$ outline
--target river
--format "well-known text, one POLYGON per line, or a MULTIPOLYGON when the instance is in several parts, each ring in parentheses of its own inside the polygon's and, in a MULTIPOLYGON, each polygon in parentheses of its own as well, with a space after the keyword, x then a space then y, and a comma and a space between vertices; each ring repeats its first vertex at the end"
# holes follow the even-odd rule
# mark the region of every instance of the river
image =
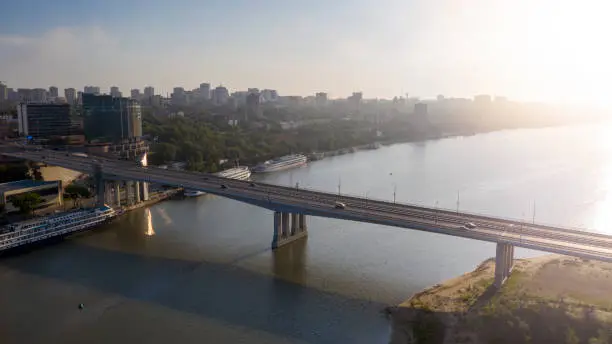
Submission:
MULTIPOLYGON (((61 242, 0 258, 0 332, 4 343, 56 342, 71 343, 145 342, 276 343, 387 343, 389 325, 379 312, 386 306, 400 302, 421 289, 470 270, 496 252, 493 244, 389 227, 320 218, 308 218, 309 238, 271 252, 272 212, 219 197, 208 195, 194 199, 172 200, 127 214, 105 228, 67 238, 61 242), (85 304, 85 310, 77 310, 78 303, 85 304)), ((298 186, 382 199, 408 202, 566 226, 588 227, 600 232, 612 231, 612 130, 602 125, 513 130, 393 146, 325 159, 296 170, 253 176, 256 180, 285 185, 298 186)), ((516 249, 517 257, 534 256, 540 252, 516 249)))

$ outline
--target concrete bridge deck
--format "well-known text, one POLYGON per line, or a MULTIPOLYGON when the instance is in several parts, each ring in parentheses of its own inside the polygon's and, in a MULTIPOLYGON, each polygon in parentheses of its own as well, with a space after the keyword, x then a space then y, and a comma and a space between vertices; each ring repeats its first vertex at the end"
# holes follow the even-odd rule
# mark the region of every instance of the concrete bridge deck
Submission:
POLYGON ((137 166, 134 162, 91 157, 72 156, 63 152, 44 150, 27 151, 13 148, 2 153, 7 156, 40 162, 92 174, 97 170, 105 180, 125 180, 175 185, 210 193, 269 209, 275 212, 275 243, 281 234, 286 238, 306 231, 304 215, 309 215, 371 223, 417 230, 497 243, 497 262, 501 267, 499 285, 508 276, 512 267, 513 247, 516 246, 554 253, 612 262, 612 236, 591 232, 545 225, 524 223, 519 221, 421 206, 382 201, 311 190, 222 178, 208 174, 137 166), (469 222, 476 224, 476 228, 464 230, 463 225, 469 222), (334 206, 339 201, 347 205, 343 210, 334 206), (291 220, 285 220, 282 214, 294 214, 291 220))

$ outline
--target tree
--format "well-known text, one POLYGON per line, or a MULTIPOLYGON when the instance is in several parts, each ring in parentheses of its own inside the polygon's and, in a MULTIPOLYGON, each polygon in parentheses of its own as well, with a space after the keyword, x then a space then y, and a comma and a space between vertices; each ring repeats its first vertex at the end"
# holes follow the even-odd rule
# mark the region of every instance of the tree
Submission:
POLYGON ((19 208, 20 213, 28 214, 32 212, 37 206, 43 203, 43 200, 39 194, 32 192, 28 193, 17 195, 12 197, 10 201, 14 207, 19 208))
POLYGON ((81 185, 75 184, 71 184, 65 188, 64 193, 67 197, 73 200, 75 206, 78 206, 81 198, 87 198, 91 197, 91 193, 87 187, 81 185))
POLYGON ((0 182, 5 183, 3 182, 8 182, 26 179, 30 179, 28 166, 24 162, 19 164, 4 164, 0 165, 0 182))

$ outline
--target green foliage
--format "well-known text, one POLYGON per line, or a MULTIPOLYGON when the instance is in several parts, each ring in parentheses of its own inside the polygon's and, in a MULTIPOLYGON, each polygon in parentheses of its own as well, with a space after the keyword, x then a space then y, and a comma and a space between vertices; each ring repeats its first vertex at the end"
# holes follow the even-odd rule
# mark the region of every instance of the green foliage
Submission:
MULTIPOLYGON (((291 153, 305 153, 332 150, 370 143, 377 140, 375 132, 371 130, 371 124, 358 121, 331 120, 327 123, 307 125, 294 130, 282 130, 275 119, 266 118, 260 119, 256 122, 242 122, 240 127, 229 127, 223 116, 212 116, 207 113, 201 113, 196 115, 165 119, 145 113, 143 125, 145 134, 158 139, 158 143, 152 144, 151 164, 161 164, 173 161, 187 161, 189 169, 212 172, 224 168, 218 164, 220 159, 227 159, 232 163, 237 160, 244 164, 252 165, 271 158, 291 153)), ((299 116, 275 109, 271 114, 281 120, 298 120, 299 116)))
POLYGON ((86 198, 91 197, 91 193, 87 187, 81 185, 75 184, 70 184, 72 185, 68 185, 65 189, 65 193, 69 195, 75 195, 79 197, 86 198))
POLYGON ((31 179, 29 172, 29 167, 24 163, 19 163, 15 164, 0 164, 0 183, 10 182, 15 181, 27 179, 31 179))
POLYGON ((32 192, 26 193, 14 196, 11 197, 10 201, 14 207, 19 208, 19 212, 26 214, 30 213, 38 206, 43 203, 43 200, 39 194, 32 192))

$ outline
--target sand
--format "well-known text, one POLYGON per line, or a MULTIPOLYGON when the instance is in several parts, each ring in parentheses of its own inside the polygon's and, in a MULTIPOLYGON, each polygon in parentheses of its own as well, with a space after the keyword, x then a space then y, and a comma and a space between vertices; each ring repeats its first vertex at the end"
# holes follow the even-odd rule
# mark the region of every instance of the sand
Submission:
POLYGON ((492 287, 494 272, 494 259, 486 260, 473 271, 420 292, 396 307, 392 307, 387 310, 391 318, 393 329, 392 344, 417 343, 512 343, 581 343, 598 344, 607 343, 612 325, 612 264, 555 255, 549 255, 536 258, 515 261, 514 271, 500 291, 492 287))

